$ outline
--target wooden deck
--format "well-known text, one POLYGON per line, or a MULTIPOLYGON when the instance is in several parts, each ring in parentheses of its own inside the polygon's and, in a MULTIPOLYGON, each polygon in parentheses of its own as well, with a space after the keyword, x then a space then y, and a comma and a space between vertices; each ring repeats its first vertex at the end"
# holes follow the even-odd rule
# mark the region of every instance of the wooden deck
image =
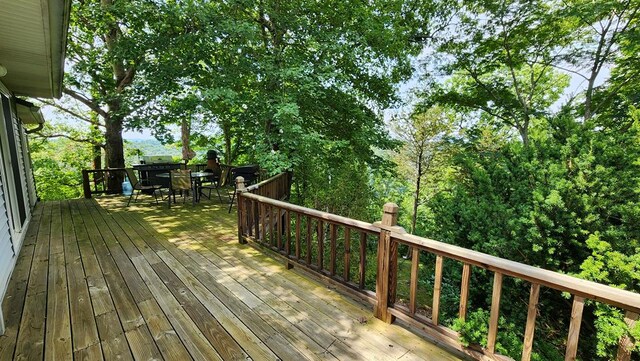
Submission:
POLYGON ((459 360, 412 332, 398 325, 387 325, 372 317, 372 309, 336 292, 294 270, 286 270, 284 266, 249 246, 238 244, 234 213, 227 215, 226 206, 212 203, 178 205, 172 207, 149 205, 146 200, 125 209, 124 197, 107 197, 96 200, 77 200, 42 203, 37 207, 6 296, 2 303, 7 329, 5 335, 0 337, 0 360, 72 360, 190 360, 300 360, 304 359, 377 360, 459 360))

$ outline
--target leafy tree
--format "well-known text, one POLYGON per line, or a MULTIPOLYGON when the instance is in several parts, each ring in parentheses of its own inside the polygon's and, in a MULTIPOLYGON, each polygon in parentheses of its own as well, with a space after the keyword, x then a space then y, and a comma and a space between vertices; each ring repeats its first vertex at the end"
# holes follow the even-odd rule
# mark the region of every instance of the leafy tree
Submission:
POLYGON ((633 54, 627 51, 621 51, 625 41, 637 35, 637 24, 640 8, 640 2, 635 0, 613 1, 600 1, 596 3, 589 1, 578 0, 564 2, 564 12, 570 17, 576 19, 577 29, 574 34, 573 52, 570 57, 566 57, 566 61, 571 65, 570 69, 563 68, 587 82, 584 92, 583 114, 584 120, 590 120, 597 112, 605 107, 609 97, 615 96, 622 86, 607 87, 607 97, 600 97, 600 101, 594 104, 594 95, 597 89, 597 82, 604 70, 618 64, 634 62, 636 58, 633 54))
POLYGON ((32 139, 29 144, 38 196, 43 200, 57 200, 82 197, 82 175, 81 170, 86 168, 92 162, 92 150, 90 145, 63 138, 50 140, 46 139, 32 139))
POLYGON ((453 131, 453 117, 446 113, 443 108, 435 107, 422 112, 418 110, 406 117, 401 117, 395 120, 393 127, 395 135, 402 141, 403 145, 397 155, 396 162, 404 168, 408 178, 412 179, 414 186, 413 209, 411 217, 411 233, 415 233, 417 219, 418 207, 422 200, 422 184, 426 179, 431 179, 438 170, 436 168, 446 147, 446 141, 453 131))
POLYGON ((502 2, 486 1, 464 1, 453 4, 456 19, 441 36, 433 41, 434 52, 432 65, 437 70, 428 76, 429 90, 424 91, 427 104, 443 104, 470 111, 479 111, 494 121, 516 130, 526 147, 529 142, 529 128, 534 119, 543 115, 558 98, 568 83, 567 77, 556 72, 552 66, 562 61, 566 54, 563 48, 571 42, 571 18, 565 18, 548 0, 529 1, 511 0, 502 2), (438 81, 437 75, 453 76, 449 82, 438 81))
MULTIPOLYGON (((163 35, 160 31, 163 27, 161 12, 162 4, 153 1, 143 0, 116 1, 112 0, 85 0, 74 2, 72 6, 67 54, 68 62, 63 91, 64 95, 62 101, 56 101, 54 105, 76 119, 89 123, 94 134, 100 133, 104 139, 105 163, 107 167, 124 167, 124 155, 122 133, 123 129, 132 125, 128 123, 136 119, 131 115, 153 98, 148 94, 141 94, 142 84, 155 75, 150 67, 151 61, 158 53, 163 35)), ((116 177, 110 180, 110 189, 119 189, 121 180, 116 177)))

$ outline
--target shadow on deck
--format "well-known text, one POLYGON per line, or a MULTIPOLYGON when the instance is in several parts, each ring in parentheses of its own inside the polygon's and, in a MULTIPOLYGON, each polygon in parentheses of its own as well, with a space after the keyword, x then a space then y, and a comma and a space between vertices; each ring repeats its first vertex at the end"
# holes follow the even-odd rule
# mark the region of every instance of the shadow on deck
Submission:
POLYGON ((459 359, 397 324, 388 325, 372 317, 370 307, 344 296, 264 255, 255 249, 238 243, 235 212, 228 215, 226 205, 207 202, 195 205, 155 206, 144 200, 126 209, 124 197, 105 197, 98 199, 40 203, 37 208, 2 305, 6 319, 7 331, 0 339, 0 360, 21 359, 61 359, 212 360, 219 359, 290 360, 313 359, 368 360, 455 360, 459 359))

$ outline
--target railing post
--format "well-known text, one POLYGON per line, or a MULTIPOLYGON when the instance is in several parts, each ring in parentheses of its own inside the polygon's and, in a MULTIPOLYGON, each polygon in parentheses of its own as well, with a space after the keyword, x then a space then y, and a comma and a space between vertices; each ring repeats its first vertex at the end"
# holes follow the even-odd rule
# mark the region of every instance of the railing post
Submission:
POLYGON ((236 185, 237 201, 238 202, 237 209, 237 214, 238 220, 237 224, 238 230, 238 237, 239 243, 243 244, 247 243, 246 242, 243 235, 244 230, 243 229, 243 216, 242 216, 244 209, 243 203, 241 199, 242 197, 242 193, 246 190, 244 177, 238 176, 235 181, 236 181, 236 185))
POLYGON ((83 186, 84 198, 89 199, 91 198, 91 189, 88 170, 82 170, 83 186))
MULTIPOLYGON (((633 348, 633 342, 626 333, 619 341, 617 354, 616 361, 629 361, 631 358, 631 351, 633 348)), ((634 327, 639 315, 628 310, 625 315, 625 322, 628 326, 630 330, 634 327)))
POLYGON ((380 235, 378 245, 378 252, 377 256, 378 264, 376 286, 376 303, 374 311, 375 317, 380 319, 387 323, 392 323, 394 319, 393 315, 388 310, 389 305, 393 305, 395 301, 397 277, 397 243, 391 241, 391 232, 389 228, 397 225, 398 206, 393 203, 384 204, 380 235))

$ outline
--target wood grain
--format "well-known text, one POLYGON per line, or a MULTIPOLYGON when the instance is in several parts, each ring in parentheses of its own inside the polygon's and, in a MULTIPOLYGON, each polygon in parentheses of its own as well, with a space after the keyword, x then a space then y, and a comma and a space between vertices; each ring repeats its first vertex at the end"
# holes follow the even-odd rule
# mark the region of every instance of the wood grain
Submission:
POLYGON ((443 257, 439 255, 437 257, 436 255, 435 274, 434 285, 432 305, 432 320, 433 324, 437 326, 439 323, 439 309, 441 290, 442 279, 443 261, 443 257))
POLYGON ((501 297, 502 287, 502 282, 503 278, 501 273, 495 273, 494 277, 492 293, 492 300, 488 334, 487 339, 487 349, 489 353, 495 353, 496 340, 498 329, 499 314, 501 297))
POLYGON ((584 305, 584 298, 578 296, 574 296, 574 299, 571 314, 571 318, 568 336, 566 349, 565 356, 565 361, 572 361, 576 359, 579 338, 580 328, 582 320, 582 316, 584 305))
POLYGON ((540 290, 540 284, 532 284, 530 294, 528 306, 527 320, 526 324, 523 344, 522 361, 529 361, 531 357, 534 335, 538 310, 537 308, 540 290))
POLYGON ((461 283, 460 299, 459 314, 459 318, 463 320, 467 319, 466 318, 468 305, 468 299, 470 283, 471 272, 471 268, 470 264, 464 263, 463 265, 463 269, 461 283))
POLYGON ((49 250, 51 227, 51 215, 53 203, 46 203, 43 211, 40 226, 38 230, 30 274, 27 289, 26 297, 19 330, 14 358, 16 360, 23 360, 42 359, 44 355, 44 338, 45 326, 44 321, 46 313, 46 303, 47 299, 46 294, 47 288, 49 261, 49 250))
MULTIPOLYGON (((65 360, 142 359, 186 360, 193 359, 291 359, 325 360, 348 359, 386 360, 391 359, 418 360, 424 354, 435 360, 452 360, 456 359, 404 329, 371 318, 369 308, 346 298, 319 283, 302 276, 296 270, 286 272, 282 265, 249 247, 233 242, 237 217, 226 214, 226 207, 204 202, 195 206, 156 207, 141 203, 125 208, 119 197, 106 197, 85 201, 76 200, 38 205, 27 237, 12 282, 23 285, 11 289, 3 305, 17 305, 17 311, 5 313, 15 324, 14 341, 0 336, 0 355, 14 355, 14 350, 20 349, 20 358, 55 359, 62 349, 65 360), (20 348, 16 347, 20 325, 26 325, 26 318, 39 332, 23 332, 20 348), (45 301, 42 309, 33 308, 36 294, 45 301), (56 341, 54 335, 61 335, 70 330, 72 335, 56 341), (35 347, 25 352, 27 335, 35 347), (37 265, 36 259, 44 261, 45 267, 37 265), (59 341, 64 347, 54 346, 59 341), (50 216, 58 214, 56 221, 50 216)), ((275 227, 287 246, 287 221, 299 216, 276 210, 271 215, 275 227)), ((327 229, 327 246, 334 242, 339 250, 337 224, 322 221, 311 225, 315 232, 319 223, 327 229)), ((335 264, 344 255, 325 249, 327 270, 343 273, 335 264)), ((304 216, 300 215, 300 239, 303 243, 304 216)), ((285 190, 273 188, 272 192, 281 193, 285 190)), ((273 234, 273 243, 277 242, 278 234, 273 234)))
POLYGON ((409 309, 411 314, 414 315, 416 312, 417 307, 416 303, 418 288, 418 280, 419 258, 419 249, 413 248, 411 251, 411 262, 410 285, 410 296, 409 309))

